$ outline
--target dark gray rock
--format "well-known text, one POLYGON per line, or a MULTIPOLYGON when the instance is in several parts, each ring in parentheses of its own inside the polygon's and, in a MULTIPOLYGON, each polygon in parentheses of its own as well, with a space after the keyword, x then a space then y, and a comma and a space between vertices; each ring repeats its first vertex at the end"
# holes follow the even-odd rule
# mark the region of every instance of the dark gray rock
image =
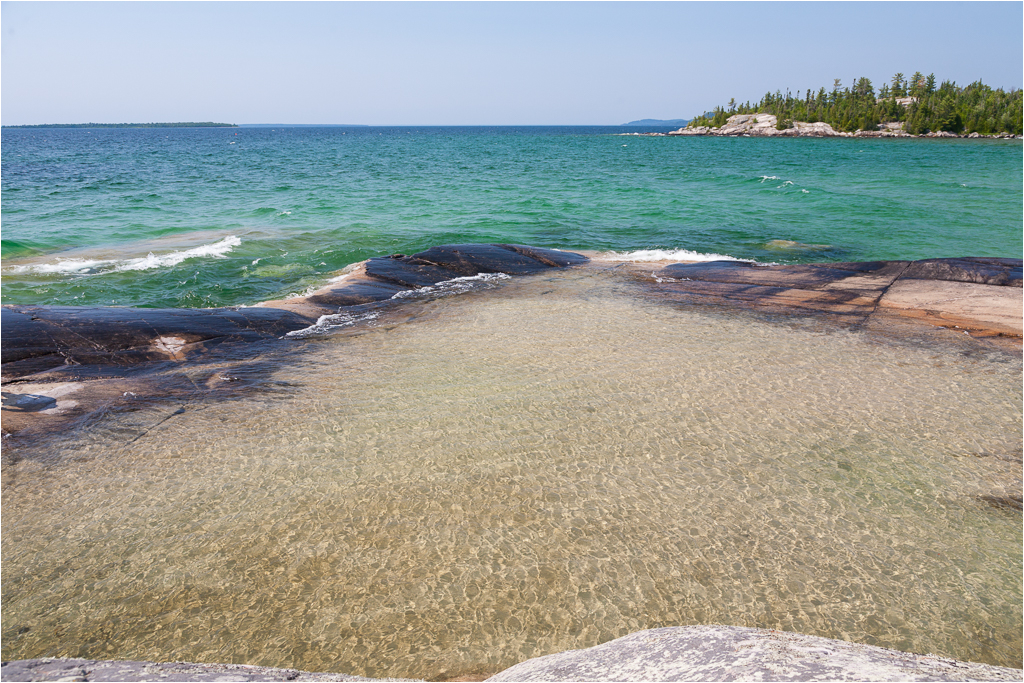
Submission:
POLYGON ((2 357, 4 378, 19 377, 66 365, 128 366, 150 361, 164 361, 205 350, 224 342, 248 342, 277 338, 290 331, 308 327, 313 321, 292 312, 272 308, 208 309, 143 309, 108 307, 24 306, 5 306, 2 310, 2 357))
POLYGON ((48 409, 56 406, 57 402, 55 398, 47 396, 32 394, 21 394, 9 392, 2 392, 2 403, 3 409, 18 412, 35 412, 48 409))
POLYGON ((472 276, 482 273, 502 273, 510 275, 525 275, 544 271, 552 266, 531 256, 501 245, 491 244, 460 244, 434 247, 414 255, 418 259, 455 272, 462 276, 472 276))
POLYGON ((1022 263, 1021 259, 967 257, 969 258, 958 258, 932 259, 916 261, 910 264, 903 276, 904 278, 969 282, 992 285, 1022 287, 1022 263))
POLYGON ((1022 670, 966 662, 930 655, 921 655, 801 634, 752 628, 721 626, 687 626, 641 631, 588 649, 569 651, 528 660, 492 676, 488 681, 1022 681, 1022 670))
POLYGON ((337 287, 321 291, 305 298, 308 301, 322 306, 342 308, 389 300, 396 294, 410 288, 391 282, 386 282, 368 278, 361 279, 346 282, 337 287))
POLYGON ((386 257, 371 258, 366 262, 365 271, 368 276, 396 284, 405 287, 422 287, 431 286, 441 281, 452 279, 463 276, 459 272, 438 266, 430 262, 415 256, 394 255, 386 257))

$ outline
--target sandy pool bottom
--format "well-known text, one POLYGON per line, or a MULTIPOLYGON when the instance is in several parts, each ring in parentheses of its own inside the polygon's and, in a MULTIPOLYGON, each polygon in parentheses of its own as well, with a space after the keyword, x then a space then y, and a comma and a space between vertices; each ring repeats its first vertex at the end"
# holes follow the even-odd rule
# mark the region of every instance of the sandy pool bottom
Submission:
POLYGON ((302 359, 265 377, 269 390, 235 401, 190 404, 137 438, 124 436, 114 415, 6 466, 2 521, 3 659, 51 656, 241 663, 376 676, 440 678, 500 670, 529 657, 594 645, 636 630, 671 625, 720 624, 774 628, 1007 666, 1021 667, 1022 533, 1020 513, 987 502, 1020 491, 1021 360, 1004 355, 889 343, 805 321, 769 322, 743 314, 685 310, 636 297, 629 283, 609 273, 582 270, 507 281, 484 291, 413 303, 396 319, 311 342, 302 359))

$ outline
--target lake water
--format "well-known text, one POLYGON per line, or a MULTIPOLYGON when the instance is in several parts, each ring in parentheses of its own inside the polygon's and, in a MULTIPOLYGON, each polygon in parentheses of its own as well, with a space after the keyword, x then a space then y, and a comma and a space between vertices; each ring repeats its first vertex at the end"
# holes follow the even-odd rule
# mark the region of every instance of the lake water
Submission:
POLYGON ((973 256, 1021 257, 1024 172, 1020 141, 697 138, 622 137, 623 127, 436 128, 136 129, 5 129, 2 135, 3 303, 136 305, 197 307, 248 304, 289 295, 323 284, 330 272, 372 256, 413 252, 444 243, 499 242, 626 253, 658 250, 698 259, 716 255, 781 263, 973 256))
MULTIPOLYGON (((243 371, 230 364, 163 370, 195 384, 194 397, 140 402, 134 410, 102 411, 52 440, 4 443, 2 541, 2 658, 51 656, 245 663, 376 676, 444 678, 498 671, 526 658, 595 644, 648 627, 714 623, 780 629, 1020 668, 1022 645, 1022 532, 1020 512, 997 502, 1021 494, 1022 359, 973 340, 897 343, 870 330, 838 329, 824 320, 680 306, 648 296, 630 272, 601 265, 490 282, 460 295, 416 298, 371 321, 326 336, 292 340, 227 401, 204 389, 243 371)), ((983 141, 795 140, 623 138, 588 129, 3 131, 4 302, 172 306, 250 303, 318 286, 337 268, 369 256, 461 241, 508 241, 615 252, 628 258, 719 255, 783 262, 967 255, 1021 256, 1021 145, 983 141)))

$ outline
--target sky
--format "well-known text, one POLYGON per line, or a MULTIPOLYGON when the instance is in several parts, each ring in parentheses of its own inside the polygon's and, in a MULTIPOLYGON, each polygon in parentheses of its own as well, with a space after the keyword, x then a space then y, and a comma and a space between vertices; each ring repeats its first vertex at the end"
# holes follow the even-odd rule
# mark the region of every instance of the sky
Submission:
POLYGON ((861 76, 871 79, 876 89, 896 73, 922 72, 963 85, 978 80, 995 87, 1020 89, 1024 83, 1023 2, 778 2, 29 2, 0 2, 0 120, 5 124, 213 121, 217 122, 396 125, 614 125, 644 118, 690 118, 732 99, 758 101, 765 92, 830 88, 837 77, 845 87, 861 76))

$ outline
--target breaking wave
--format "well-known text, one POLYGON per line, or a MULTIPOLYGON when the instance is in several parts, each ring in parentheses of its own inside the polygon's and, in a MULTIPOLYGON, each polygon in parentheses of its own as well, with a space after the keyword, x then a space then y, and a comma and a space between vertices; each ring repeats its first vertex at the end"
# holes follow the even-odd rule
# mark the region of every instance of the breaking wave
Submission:
POLYGON ((223 258, 242 242, 237 236, 228 236, 214 243, 203 245, 190 249, 158 255, 151 253, 144 257, 127 259, 87 259, 58 257, 54 262, 16 265, 4 269, 11 273, 29 273, 45 275, 60 274, 89 274, 147 270, 174 266, 186 260, 194 258, 223 258))

